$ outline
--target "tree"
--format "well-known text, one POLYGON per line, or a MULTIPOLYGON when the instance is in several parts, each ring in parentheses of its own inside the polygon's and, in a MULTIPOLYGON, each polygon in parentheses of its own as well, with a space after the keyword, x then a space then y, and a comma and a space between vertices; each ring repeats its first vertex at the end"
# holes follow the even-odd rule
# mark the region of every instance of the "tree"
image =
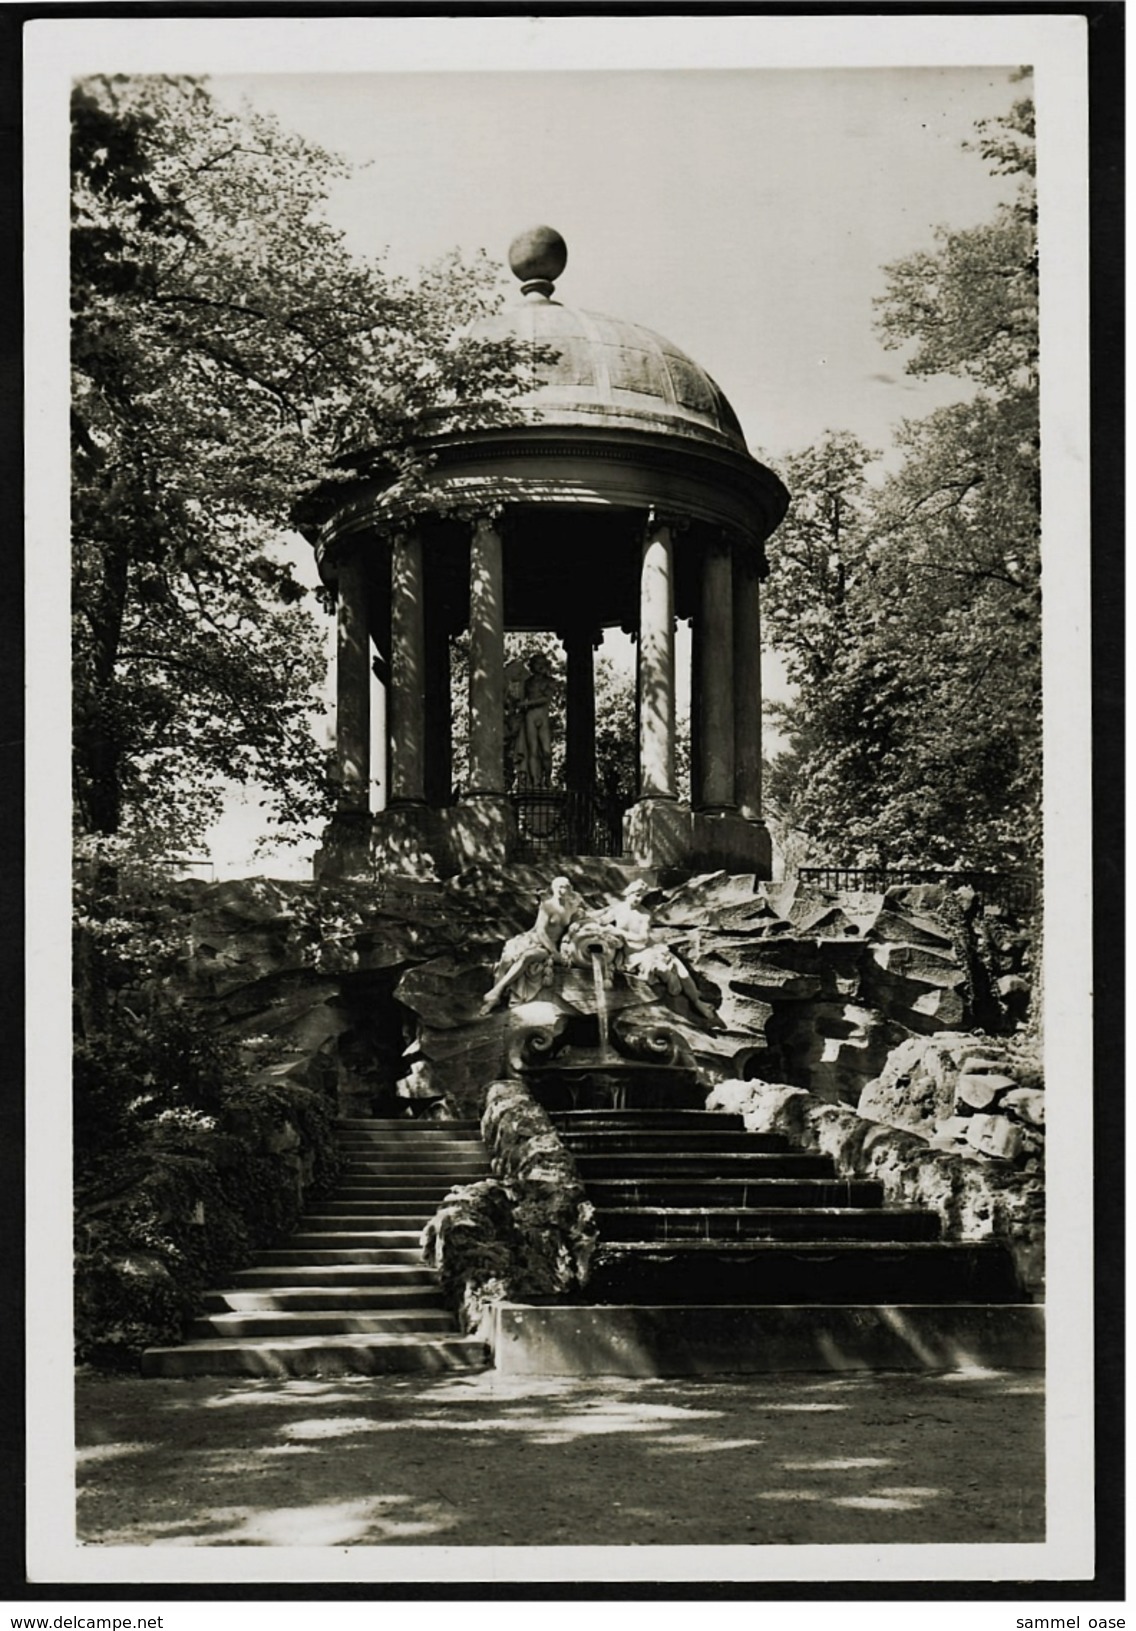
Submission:
POLYGON ((872 499, 866 474, 875 455, 851 434, 828 432, 813 446, 777 462, 792 497, 791 511, 775 535, 776 569, 763 598, 763 618, 770 642, 783 654, 790 680, 799 685, 825 683, 849 638, 849 618, 867 562, 865 516, 872 499))
POLYGON ((77 821, 81 833, 170 840, 201 829, 214 812, 225 780, 260 783, 280 819, 303 822, 326 808, 327 770, 311 724, 323 662, 320 632, 281 548, 297 498, 317 484, 378 467, 390 478, 385 500, 392 510, 410 501, 425 468, 413 449, 424 411, 448 404, 504 401, 516 386, 512 343, 479 341, 468 328, 497 303, 488 267, 450 259, 410 282, 354 260, 322 212, 328 189, 347 167, 261 114, 226 112, 195 79, 96 79, 79 84, 74 93, 72 242, 74 730, 77 821))
POLYGON ((829 436, 816 448, 783 462, 794 508, 774 541, 776 560, 767 598, 767 625, 797 687, 797 699, 779 712, 792 746, 771 769, 770 792, 792 825, 808 830, 818 859, 992 866, 1023 863, 1036 856, 1040 835, 1040 633, 1037 291, 1031 104, 1020 101, 1004 120, 981 125, 977 149, 994 169, 1020 175, 1019 194, 983 225, 960 232, 939 230, 936 251, 917 253, 884 269, 889 285, 879 304, 881 331, 890 346, 913 345, 905 367, 914 374, 950 372, 971 385, 968 398, 897 431, 903 463, 892 476, 870 483, 867 452, 851 438, 829 436))
POLYGON ((829 432, 813 447, 779 462, 794 502, 775 538, 774 568, 765 593, 764 618, 771 642, 782 656, 797 693, 793 703, 769 705, 774 721, 789 735, 790 749, 772 761, 767 779, 767 794, 788 827, 806 830, 819 854, 831 855, 830 840, 844 847, 838 858, 848 860, 848 847, 865 823, 865 806, 875 798, 892 743, 892 722, 882 704, 891 688, 880 641, 871 544, 874 495, 867 478, 874 455, 855 436, 829 432))
POLYGON ((877 513, 895 602, 903 604, 908 656, 917 644, 919 683, 910 700, 908 781, 917 774, 925 790, 924 828, 940 845, 994 864, 1035 859, 1040 847, 1041 755, 1040 537, 1038 285, 1033 104, 1023 98, 1002 119, 982 122, 975 149, 995 172, 1019 177, 1016 196, 998 207, 991 221, 967 231, 940 234, 940 252, 930 260, 918 255, 887 269, 890 285, 879 306, 884 339, 895 346, 915 343, 906 365, 909 373, 951 372, 979 387, 970 399, 900 430, 906 462, 882 490, 877 513))
POLYGON ((904 366, 910 375, 957 374, 1000 396, 1018 389, 1036 391, 1038 354, 1038 276, 1033 103, 1027 99, 1016 102, 1006 117, 979 122, 980 141, 965 145, 981 154, 994 172, 1020 176, 1015 200, 999 205, 990 222, 961 231, 936 229, 937 250, 917 252, 884 268, 889 287, 877 302, 879 328, 884 344, 896 350, 915 342, 904 366))
POLYGON ((919 800, 917 829, 929 858, 992 865, 1028 863, 1040 844, 1041 754, 1040 568, 1038 527, 1039 493, 1035 428, 1023 425, 1025 402, 981 395, 972 402, 946 409, 902 431, 905 466, 881 491, 877 512, 881 538, 880 589, 896 609, 891 642, 902 671, 916 681, 901 699, 902 747, 889 790, 898 807, 891 828, 897 836, 904 808, 919 800))

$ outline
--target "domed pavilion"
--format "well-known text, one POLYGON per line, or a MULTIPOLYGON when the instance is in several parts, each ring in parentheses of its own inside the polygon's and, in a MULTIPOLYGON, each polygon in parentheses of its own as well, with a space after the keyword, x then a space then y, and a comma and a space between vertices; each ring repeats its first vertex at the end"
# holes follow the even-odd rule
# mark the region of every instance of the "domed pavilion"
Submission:
POLYGON ((559 233, 539 227, 515 240, 509 255, 522 298, 488 325, 489 337, 516 335, 531 358, 532 384, 492 423, 469 428, 443 418, 427 444, 433 465, 416 514, 393 525, 379 502, 382 482, 346 487, 313 536, 322 577, 336 595, 338 626, 336 695, 338 807, 315 865, 327 877, 448 876, 471 866, 557 856, 615 854, 636 865, 677 870, 718 869, 770 876, 771 842, 761 817, 760 582, 767 571, 763 545, 785 513, 789 497, 777 477, 748 454, 739 422, 718 384, 678 347, 642 326, 565 305, 554 294, 568 255, 559 233), (628 809, 617 808, 596 782, 594 651, 610 627, 631 633, 636 645, 637 786, 628 809), (676 778, 675 618, 691 621, 691 799, 680 798, 676 778), (540 663, 506 662, 505 631, 553 632, 566 650, 564 709, 551 708, 540 663), (465 786, 454 788, 450 687, 451 637, 469 629, 468 776, 465 786), (387 761, 370 763, 373 673, 387 761), (563 775, 550 783, 549 731, 563 731, 563 775), (373 783, 385 788, 385 807, 371 811, 373 783))

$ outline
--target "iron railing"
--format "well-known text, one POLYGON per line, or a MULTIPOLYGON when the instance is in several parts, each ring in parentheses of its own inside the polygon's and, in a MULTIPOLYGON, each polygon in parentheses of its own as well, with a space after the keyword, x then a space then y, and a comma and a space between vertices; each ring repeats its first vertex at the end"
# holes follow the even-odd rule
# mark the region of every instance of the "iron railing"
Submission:
POLYGON ((518 826, 518 859, 533 860, 555 855, 591 855, 617 857, 622 854, 622 833, 623 801, 585 792, 542 790, 511 795, 518 826))
POLYGON ((1030 913, 1036 904, 1036 884, 1033 874, 1025 870, 987 871, 957 869, 825 866, 803 866, 798 869, 798 880, 824 890, 880 892, 888 888, 928 884, 940 885, 954 889, 967 888, 979 896, 983 904, 996 905, 1017 913, 1030 913))

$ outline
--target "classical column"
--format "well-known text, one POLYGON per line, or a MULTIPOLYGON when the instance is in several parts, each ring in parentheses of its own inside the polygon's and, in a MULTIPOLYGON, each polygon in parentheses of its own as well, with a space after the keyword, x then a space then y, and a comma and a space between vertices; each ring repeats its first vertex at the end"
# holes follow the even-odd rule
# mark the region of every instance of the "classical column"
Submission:
POLYGON ((640 584, 640 632, 638 658, 639 798, 675 799, 675 699, 673 542, 671 526, 653 514, 649 518, 642 550, 640 584))
POLYGON ((595 734, 596 720, 593 651, 596 636, 590 626, 576 624, 562 635, 566 657, 565 781, 568 792, 590 793, 595 787, 595 734))
POLYGON ((704 812, 719 813, 735 808, 734 678, 733 581, 731 553, 727 540, 715 539, 707 546, 703 555, 699 612, 697 720, 699 739, 696 806, 704 812))
POLYGON ((762 768, 762 709, 759 565, 754 555, 740 550, 735 554, 733 576, 735 780, 736 801, 740 815, 751 821, 761 820, 762 768))
POLYGON ((697 807, 702 780, 701 701, 701 678, 703 670, 701 617, 696 612, 687 622, 691 630, 690 655, 689 768, 689 794, 692 807, 697 807))
POLYGON ((492 518, 482 517, 475 526, 470 549, 469 754, 469 792, 473 795, 503 795, 505 790, 504 767, 504 607, 502 539, 492 518))
POLYGON ((425 799, 425 647, 423 557, 421 537, 416 531, 394 535, 391 545, 391 644, 388 704, 390 799, 392 805, 423 804, 425 799))
MULTIPOLYGON (((390 679, 389 663, 383 649, 378 649, 372 659, 372 673, 378 685, 372 688, 371 752, 372 762, 372 782, 376 798, 376 809, 383 812, 390 803, 389 754, 389 713, 390 679)), ((382 640, 389 649, 389 615, 385 634, 381 629, 374 634, 374 642, 377 646, 382 640)))
POLYGON ((425 665, 425 761, 424 782, 426 803, 432 808, 441 808, 450 804, 452 792, 452 720, 450 674, 450 630, 444 607, 438 604, 438 597, 428 589, 426 595, 424 637, 425 665))
POLYGON ((366 814, 369 810, 370 780, 370 656, 365 585, 362 567, 357 554, 339 560, 337 579, 336 726, 337 805, 341 814, 366 814))

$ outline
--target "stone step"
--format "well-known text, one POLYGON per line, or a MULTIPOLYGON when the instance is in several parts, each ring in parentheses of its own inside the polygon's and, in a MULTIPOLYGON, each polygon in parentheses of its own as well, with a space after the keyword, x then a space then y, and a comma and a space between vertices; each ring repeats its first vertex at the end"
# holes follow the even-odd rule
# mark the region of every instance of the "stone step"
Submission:
POLYGON ((941 1231, 940 1217, 934 1211, 912 1210, 798 1207, 746 1207, 730 1209, 657 1207, 627 1207, 623 1208, 597 1208, 595 1216, 601 1240, 632 1242, 705 1240, 730 1244, 736 1239, 772 1239, 830 1241, 865 1239, 888 1241, 939 1239, 941 1231))
POLYGON ((761 1207, 842 1206, 871 1207, 883 1205, 883 1185, 875 1180, 845 1180, 833 1177, 769 1178, 625 1178, 614 1177, 589 1180, 587 1194, 596 1207, 636 1206, 723 1209, 732 1210, 754 1206, 761 1207))
POLYGON ((363 1285, 348 1282, 334 1285, 308 1284, 300 1287, 294 1283, 209 1290, 202 1299, 205 1313, 306 1310, 337 1312, 361 1309, 413 1314, 425 1310, 444 1311, 444 1299, 439 1288, 420 1285, 363 1285))
POLYGON ((418 1265, 331 1262, 326 1264, 299 1263, 283 1265, 277 1261, 261 1264, 233 1272, 231 1282, 234 1287, 270 1286, 285 1282, 292 1285, 318 1285, 430 1287, 437 1283, 436 1273, 421 1264, 421 1258, 418 1265))
POLYGON ((877 1306, 834 1301, 825 1304, 755 1305, 534 1305, 499 1303, 490 1309, 495 1368, 505 1376, 704 1376, 792 1372, 853 1375, 873 1370, 921 1372, 983 1368, 991 1370, 1043 1369, 1045 1361, 1044 1308, 1036 1304, 916 1304, 877 1306))
POLYGON ((372 1167, 351 1166, 342 1170, 335 1188, 357 1187, 361 1183, 395 1187, 417 1184, 424 1188, 432 1187, 444 1193, 456 1185, 477 1182, 492 1175, 488 1168, 481 1166, 464 1168, 452 1165, 439 1169, 397 1169, 384 1164, 372 1167))
POLYGON ((369 1176, 399 1181, 405 1178, 442 1178, 489 1174, 489 1163, 482 1156, 471 1159, 426 1161, 417 1159, 379 1158, 353 1158, 344 1162, 341 1170, 342 1178, 369 1176))
POLYGON ((141 1364, 145 1376, 233 1375, 290 1376, 400 1372, 436 1373, 483 1368, 489 1360, 485 1343, 461 1337, 442 1297, 437 1273, 425 1265, 420 1244, 421 1231, 451 1188, 487 1175, 488 1167, 476 1124, 442 1130, 409 1124, 353 1120, 337 1128, 344 1173, 334 1190, 284 1243, 260 1252, 249 1267, 234 1272, 228 1286, 209 1289, 185 1345, 147 1350, 141 1364))
POLYGON ((321 1204, 326 1210, 319 1215, 368 1219, 384 1214, 393 1220, 388 1226, 398 1229, 421 1228, 422 1224, 409 1221, 422 1216, 428 1219, 435 1216, 449 1192, 444 1190, 432 1194, 422 1194, 406 1201, 382 1195, 370 1194, 365 1188, 336 1196, 321 1204), (352 1207, 350 1214, 340 1211, 341 1207, 352 1207))
POLYGON ((402 1165, 407 1163, 440 1166, 478 1161, 484 1163, 486 1159, 484 1148, 477 1143, 462 1147, 444 1148, 430 1147, 426 1149, 385 1144, 376 1141, 356 1144, 339 1143, 337 1147, 343 1162, 370 1161, 382 1161, 402 1165))
POLYGON ((361 1127, 336 1131, 336 1143, 342 1147, 362 1145, 372 1145, 377 1148, 403 1150, 477 1150, 482 1135, 475 1129, 464 1132, 450 1132, 441 1128, 413 1127, 411 1122, 391 1122, 390 1129, 376 1129, 369 1133, 361 1127))
POLYGON ((433 1147, 439 1145, 465 1145, 481 1142, 481 1135, 476 1127, 456 1130, 447 1122, 435 1122, 431 1125, 413 1122, 375 1122, 369 1127, 340 1127, 335 1131, 338 1143, 403 1143, 433 1147))
MULTIPOLYGON (((320 1215, 334 1215, 343 1209, 376 1208, 380 1206, 391 1217, 407 1217, 420 1214, 432 1215, 437 1209, 438 1200, 448 1193, 448 1188, 436 1184, 422 1189, 412 1189, 408 1195, 404 1185, 359 1183, 349 1188, 342 1185, 316 1202, 320 1215)), ((400 1228, 410 1224, 399 1224, 400 1228)))
POLYGON ((372 1148, 406 1150, 444 1151, 448 1150, 467 1151, 481 1147, 481 1139, 473 1134, 466 1135, 436 1134, 428 1136, 410 1135, 403 1133, 370 1133, 360 1132, 337 1133, 336 1142, 340 1148, 372 1148))
POLYGON ((148 1349, 142 1355, 143 1376, 233 1375, 267 1376, 364 1375, 398 1372, 436 1373, 485 1369, 489 1353, 484 1342, 462 1337, 364 1333, 333 1336, 287 1336, 201 1340, 176 1347, 148 1349))
POLYGON ((436 1171, 443 1171, 475 1165, 488 1165, 484 1150, 480 1148, 469 1152, 441 1153, 412 1151, 403 1152, 377 1147, 370 1149, 344 1149, 340 1146, 340 1156, 343 1167, 352 1168, 362 1165, 390 1167, 400 1169, 410 1166, 436 1171))
POLYGON ((334 1124, 337 1131, 403 1132, 410 1136, 446 1135, 452 1133, 465 1133, 480 1137, 480 1121, 470 1119, 437 1120, 426 1122, 408 1118, 355 1117, 357 1118, 338 1118, 334 1124))
POLYGON ((822 1177, 835 1175, 831 1157, 791 1151, 783 1152, 709 1152, 703 1155, 677 1151, 656 1153, 632 1151, 604 1154, 585 1153, 574 1157, 586 1186, 597 1177, 648 1177, 723 1178, 733 1176, 754 1178, 763 1177, 822 1177))
MULTIPOLYGON (((320 1228, 310 1226, 313 1220, 307 1219, 309 1226, 289 1237, 280 1250, 300 1252, 306 1255, 311 1250, 321 1253, 338 1251, 342 1248, 367 1248, 373 1251, 390 1250, 396 1254, 391 1257, 390 1261, 407 1261, 406 1252, 414 1260, 420 1260, 420 1230, 396 1229, 362 1229, 353 1221, 347 1228, 339 1227, 334 1219, 331 1225, 320 1228)), ((267 1251, 260 1256, 269 1257, 267 1251)))
POLYGON ((455 1151, 462 1154, 484 1148, 481 1138, 477 1135, 414 1137, 398 1134, 339 1133, 336 1137, 336 1144, 339 1149, 391 1150, 397 1153, 413 1153, 419 1151, 432 1155, 455 1151))
POLYGON ((321 1247, 301 1246, 288 1246, 262 1251, 257 1254, 252 1267, 274 1267, 280 1269, 323 1267, 339 1264, 385 1267, 395 1270, 412 1269, 424 1264, 421 1249, 416 1240, 407 1247, 374 1246, 355 1247, 327 1244, 321 1247))
POLYGON ((382 1144, 376 1143, 367 1145, 337 1146, 348 1160, 388 1160, 400 1165, 411 1164, 441 1166, 454 1161, 460 1163, 487 1161, 484 1145, 473 1143, 463 1148, 444 1148, 382 1144))
POLYGON ((492 1175, 485 1169, 463 1169, 451 1168, 437 1172, 417 1170, 409 1173, 383 1168, 377 1170, 347 1169, 342 1171, 332 1192, 338 1199, 345 1190, 356 1191, 360 1186, 377 1187, 381 1189, 416 1189, 421 1193, 432 1191, 444 1194, 454 1187, 479 1181, 492 1175))
POLYGON ((378 1200, 392 1207, 423 1208, 435 1213, 452 1189, 465 1189, 469 1182, 481 1182, 481 1179, 454 1178, 450 1185, 431 1181, 424 1184, 387 1184, 368 1178, 346 1178, 327 1199, 319 1202, 321 1209, 328 1204, 339 1205, 349 1202, 378 1200))
POLYGON ((454 1185, 433 1180, 410 1183, 383 1183, 365 1179, 346 1179, 338 1185, 333 1197, 336 1202, 375 1201, 386 1203, 406 1202, 418 1207, 428 1203, 433 1211, 454 1185))
POLYGON ((550 1118, 561 1133, 583 1130, 626 1130, 640 1128, 660 1131, 705 1128, 744 1132, 744 1123, 741 1116, 701 1110, 583 1110, 554 1112, 550 1118))
POLYGON ((417 1235, 434 1215, 433 1211, 419 1206, 415 1202, 387 1203, 383 1211, 370 1202, 326 1200, 320 1213, 309 1214, 303 1219, 304 1227, 311 1230, 338 1229, 354 1226, 401 1231, 415 1231, 417 1235))
POLYGON ((229 1311, 203 1315, 192 1323, 189 1333, 191 1341, 229 1336, 332 1335, 352 1333, 372 1333, 405 1335, 420 1332, 457 1334, 456 1320, 446 1309, 413 1308, 399 1311, 362 1309, 229 1311))
POLYGON ((771 1241, 755 1242, 600 1242, 584 1299, 588 1302, 741 1304, 864 1303, 880 1306, 895 1303, 1024 1302, 1008 1252, 998 1243, 836 1241, 771 1241))
POLYGON ((591 1154, 634 1153, 680 1153, 691 1156, 712 1153, 772 1153, 793 1150, 787 1138, 781 1134, 696 1128, 658 1131, 645 1129, 574 1131, 562 1133, 562 1142, 576 1156, 591 1154))

